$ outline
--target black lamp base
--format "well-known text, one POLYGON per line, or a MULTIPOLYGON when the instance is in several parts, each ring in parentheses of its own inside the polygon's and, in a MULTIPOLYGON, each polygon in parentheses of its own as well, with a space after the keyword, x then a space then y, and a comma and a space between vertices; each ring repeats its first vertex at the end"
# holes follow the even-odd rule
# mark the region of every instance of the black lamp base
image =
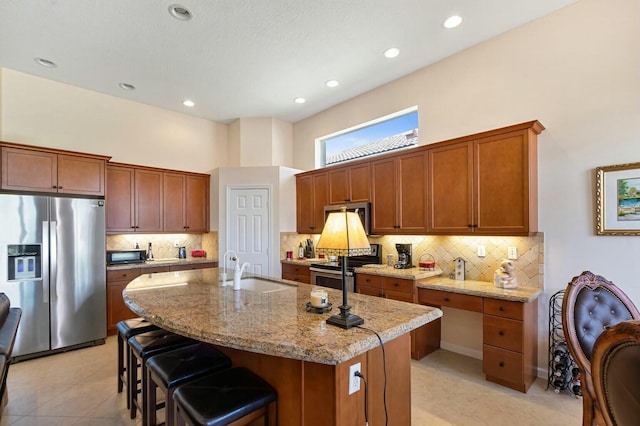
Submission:
POLYGON ((343 307, 341 305, 340 309, 342 313, 329 317, 326 321, 326 323, 332 325, 345 329, 349 329, 355 326, 360 325, 364 323, 364 319, 356 315, 352 314, 347 311, 343 311, 343 307))

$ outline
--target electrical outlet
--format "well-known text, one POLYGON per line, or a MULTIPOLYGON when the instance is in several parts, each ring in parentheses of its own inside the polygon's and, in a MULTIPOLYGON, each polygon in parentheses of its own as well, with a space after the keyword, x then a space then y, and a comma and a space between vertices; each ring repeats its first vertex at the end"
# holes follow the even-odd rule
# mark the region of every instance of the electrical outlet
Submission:
POLYGON ((478 245, 477 248, 477 256, 480 257, 485 257, 486 255, 486 247, 483 245, 478 245))
POLYGON ((174 247, 178 248, 179 246, 179 240, 174 240, 174 247))
POLYGON ((517 252, 517 248, 512 246, 509 246, 508 249, 508 259, 513 260, 517 260, 518 256, 517 252))
POLYGON ((354 374, 361 371, 361 363, 357 363, 349 367, 349 395, 350 395, 360 390, 360 378, 354 374))

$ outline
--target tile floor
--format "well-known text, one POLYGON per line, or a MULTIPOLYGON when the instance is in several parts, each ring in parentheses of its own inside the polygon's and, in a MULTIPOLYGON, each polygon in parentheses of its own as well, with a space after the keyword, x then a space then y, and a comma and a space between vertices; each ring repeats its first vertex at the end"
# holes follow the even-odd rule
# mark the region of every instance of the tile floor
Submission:
MULTIPOLYGON (((545 391, 546 381, 539 378, 526 395, 485 381, 481 371, 481 361, 440 349, 419 362, 412 361, 412 422, 413 426, 480 425, 559 425, 568 426, 581 424, 581 400, 567 393, 556 394, 552 391, 545 391)), ((116 338, 110 337, 105 345, 88 348, 17 363, 10 367, 8 382, 8 403, 2 414, 0 426, 67 425, 139 425, 141 421, 130 420, 123 394, 116 393, 116 338)))

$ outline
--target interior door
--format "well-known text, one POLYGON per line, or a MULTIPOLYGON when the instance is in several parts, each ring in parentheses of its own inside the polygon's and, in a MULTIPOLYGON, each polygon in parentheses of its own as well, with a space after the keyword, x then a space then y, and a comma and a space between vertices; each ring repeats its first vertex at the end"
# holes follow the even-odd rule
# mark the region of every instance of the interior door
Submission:
POLYGON ((227 214, 227 249, 235 251, 241 264, 247 261, 250 265, 248 271, 259 275, 270 276, 270 255, 269 251, 270 241, 270 192, 268 188, 230 188, 228 193, 227 214))

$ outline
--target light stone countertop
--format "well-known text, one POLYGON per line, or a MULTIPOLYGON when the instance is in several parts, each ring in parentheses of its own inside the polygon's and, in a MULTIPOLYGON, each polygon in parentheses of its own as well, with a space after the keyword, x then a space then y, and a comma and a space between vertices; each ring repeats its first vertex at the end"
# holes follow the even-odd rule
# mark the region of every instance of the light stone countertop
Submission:
POLYGON ((460 281, 444 277, 432 277, 417 282, 417 287, 422 288, 485 297, 520 302, 530 302, 534 300, 542 294, 542 290, 537 288, 525 287, 518 287, 511 289, 496 288, 493 283, 480 281, 468 280, 460 281))
MULTIPOLYGON (((232 286, 222 286, 219 281, 218 268, 150 274, 135 278, 123 292, 125 303, 135 313, 168 330, 203 341, 222 346, 280 357, 333 365, 341 363, 379 346, 378 338, 369 331, 356 328, 346 330, 324 323, 328 317, 339 312, 338 308, 342 300, 342 291, 327 288, 329 300, 333 305, 332 312, 321 314, 306 312, 312 286, 305 284, 290 285, 287 289, 269 293, 262 293, 246 290, 234 291, 232 286)), ((391 340, 442 316, 442 311, 436 308, 352 293, 348 293, 351 312, 365 319, 363 326, 378 332, 384 341, 391 340)), ((273 279, 281 283, 290 283, 273 279)))
POLYGON ((361 267, 355 268, 354 272, 364 274, 378 275, 397 278, 411 279, 416 280, 442 275, 442 270, 436 266, 433 270, 428 270, 416 267, 404 269, 397 269, 392 266, 384 265, 377 265, 374 267, 361 267))
POLYGON ((217 262, 217 259, 205 258, 197 258, 189 257, 185 259, 174 258, 158 259, 151 261, 147 261, 143 263, 134 263, 118 265, 107 265, 106 270, 122 270, 138 268, 148 268, 178 265, 186 265, 217 262))

